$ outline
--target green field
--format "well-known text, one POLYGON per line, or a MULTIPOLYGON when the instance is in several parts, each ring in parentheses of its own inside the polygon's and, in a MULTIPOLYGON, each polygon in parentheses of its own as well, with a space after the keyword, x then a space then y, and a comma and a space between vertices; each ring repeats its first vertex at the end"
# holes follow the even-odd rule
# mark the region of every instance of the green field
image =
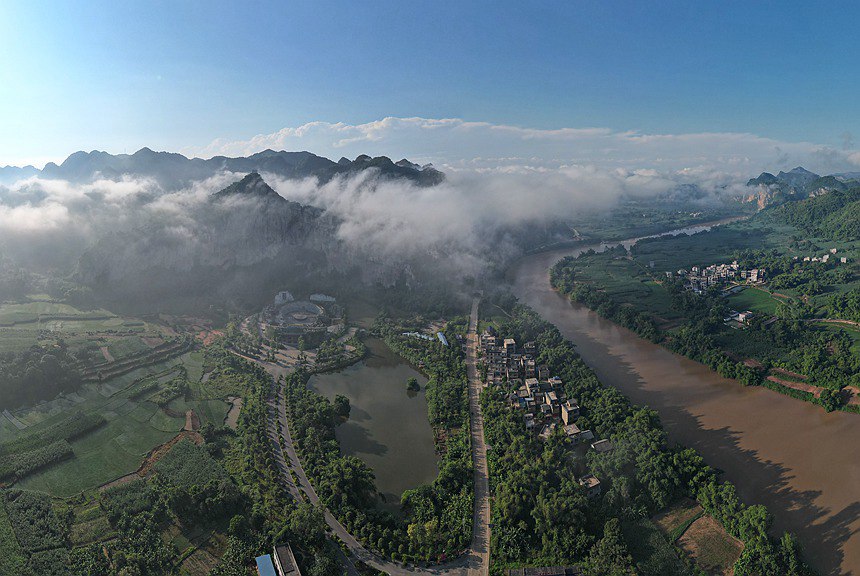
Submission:
POLYGON ((629 550, 635 561, 638 572, 645 576, 686 576, 690 573, 678 556, 673 548, 653 522, 645 517, 634 522, 625 522, 621 527, 629 550))
POLYGON ((774 248, 790 253, 791 235, 797 232, 794 228, 756 221, 743 221, 715 228, 708 232, 688 236, 682 235, 638 242, 631 251, 637 261, 644 266, 653 260, 656 273, 661 275, 665 272, 722 262, 731 262, 733 255, 736 251, 749 248, 764 249, 774 248))
POLYGON ((0 324, 9 325, 18 323, 39 322, 44 323, 50 321, 52 317, 77 317, 83 320, 94 318, 112 317, 116 315, 105 310, 99 309, 83 311, 67 304, 53 301, 32 300, 27 302, 13 303, 5 303, 0 306, 0 324))
POLYGON ((756 288, 748 287, 727 297, 727 301, 734 310, 741 311, 749 310, 755 312, 768 315, 774 315, 779 301, 778 297, 773 296, 764 290, 756 288))
POLYGON ((116 361, 131 355, 147 351, 151 348, 141 337, 165 338, 168 329, 157 324, 147 323, 135 318, 122 317, 103 309, 83 310, 62 302, 53 301, 42 295, 36 295, 25 301, 0 303, 0 352, 22 352, 37 344, 51 346, 61 339, 73 353, 80 350, 88 350, 91 357, 89 362, 97 364, 107 361, 100 348, 105 348, 116 361))
POLYGON ((217 427, 222 426, 230 405, 215 394, 218 390, 211 390, 198 379, 202 373, 203 357, 202 352, 191 352, 167 362, 140 369, 104 383, 87 385, 76 394, 67 395, 14 415, 29 426, 25 431, 18 431, 0 416, 0 442, 38 433, 67 418, 72 409, 103 415, 107 425, 71 442, 74 458, 51 466, 19 481, 17 487, 42 491, 58 497, 68 497, 96 487, 136 470, 151 449, 173 438, 185 425, 185 411, 194 409, 204 426, 210 422, 217 427), (160 387, 180 374, 182 366, 190 377, 197 377, 198 381, 190 383, 190 397, 174 399, 168 406, 181 417, 173 417, 148 399, 157 393, 160 387), (136 390, 146 390, 139 398, 136 390))
POLYGON ((16 538, 4 505, 2 495, 0 495, 0 574, 7 575, 22 574, 23 570, 26 561, 21 548, 16 538))
POLYGON ((664 321, 672 321, 680 318, 673 308, 668 293, 655 279, 654 271, 629 258, 597 254, 593 256, 584 255, 575 261, 575 267, 577 281, 593 284, 602 290, 615 301, 632 304, 637 308, 647 310, 664 321))

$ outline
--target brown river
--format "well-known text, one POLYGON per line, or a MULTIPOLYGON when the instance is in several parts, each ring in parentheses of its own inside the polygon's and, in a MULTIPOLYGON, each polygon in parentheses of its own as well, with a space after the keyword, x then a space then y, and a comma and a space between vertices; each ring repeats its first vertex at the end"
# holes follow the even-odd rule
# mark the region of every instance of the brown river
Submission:
POLYGON ((527 255, 510 270, 515 294, 561 330, 604 383, 618 388, 636 403, 658 410, 671 440, 697 449, 709 464, 725 472, 724 478, 734 483, 746 504, 763 503, 773 514, 775 535, 787 530, 798 535, 806 560, 823 575, 860 574, 860 416, 843 412, 827 413, 819 407, 763 388, 749 388, 721 377, 704 366, 642 339, 630 331, 601 318, 586 308, 573 304, 550 288, 548 269, 562 257, 600 246, 585 246, 527 255))

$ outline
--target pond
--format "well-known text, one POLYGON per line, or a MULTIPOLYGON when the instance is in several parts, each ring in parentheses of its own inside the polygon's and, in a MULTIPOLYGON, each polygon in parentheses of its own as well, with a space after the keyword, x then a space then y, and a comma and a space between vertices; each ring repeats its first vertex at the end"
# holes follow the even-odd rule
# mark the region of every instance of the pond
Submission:
POLYGON ((376 477, 377 488, 383 495, 389 508, 396 508, 405 490, 433 481, 438 473, 438 459, 435 451, 432 428, 429 423, 424 389, 427 379, 391 350, 380 339, 369 339, 365 341, 370 354, 364 361, 338 372, 315 375, 308 382, 309 387, 330 399, 340 394, 350 399, 351 411, 349 420, 337 427, 336 434, 344 454, 357 456, 369 465, 376 477), (421 392, 407 392, 407 379, 415 377, 421 386, 421 392))

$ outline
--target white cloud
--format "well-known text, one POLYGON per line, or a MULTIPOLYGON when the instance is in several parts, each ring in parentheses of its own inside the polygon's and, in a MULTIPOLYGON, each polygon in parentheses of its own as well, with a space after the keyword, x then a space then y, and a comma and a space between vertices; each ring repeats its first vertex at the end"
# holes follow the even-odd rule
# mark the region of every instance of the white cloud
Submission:
POLYGON ((568 165, 594 165, 602 168, 653 169, 670 172, 704 170, 732 173, 739 177, 749 177, 765 170, 789 169, 797 165, 824 172, 847 169, 858 162, 857 152, 837 150, 809 142, 788 142, 746 133, 645 134, 634 131, 618 131, 600 127, 541 129, 463 120, 454 118, 442 119, 388 117, 377 121, 357 125, 316 121, 297 127, 289 127, 270 134, 261 134, 247 140, 218 139, 203 147, 184 150, 189 154, 207 157, 216 155, 245 156, 269 148, 280 150, 307 150, 336 159, 342 155, 352 158, 361 153, 405 157, 421 163, 432 162, 451 170, 488 168, 499 169, 516 166, 554 168, 568 165))

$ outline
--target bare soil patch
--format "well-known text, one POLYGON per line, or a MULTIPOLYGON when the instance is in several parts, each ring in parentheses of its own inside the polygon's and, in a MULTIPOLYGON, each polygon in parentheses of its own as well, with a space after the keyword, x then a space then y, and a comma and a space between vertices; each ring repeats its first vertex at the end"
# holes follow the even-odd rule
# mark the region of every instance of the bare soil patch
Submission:
POLYGON ((100 350, 105 360, 105 361, 110 363, 115 361, 107 346, 101 346, 100 350))
POLYGON ((675 530, 702 512, 702 508, 698 503, 691 499, 685 498, 671 507, 666 511, 654 516, 652 520, 664 534, 668 536, 675 530))
POLYGON ((847 394, 848 396, 846 403, 849 405, 860 405, 860 388, 853 386, 847 386, 843 388, 843 394, 847 394))
POLYGON ((225 419, 225 425, 235 430, 237 426, 239 417, 243 403, 243 399, 238 397, 231 397, 228 397, 231 407, 225 419))
POLYGON ((822 389, 819 387, 802 382, 797 382, 780 379, 775 376, 768 376, 767 380, 771 381, 786 387, 813 394, 816 398, 820 396, 822 389))

